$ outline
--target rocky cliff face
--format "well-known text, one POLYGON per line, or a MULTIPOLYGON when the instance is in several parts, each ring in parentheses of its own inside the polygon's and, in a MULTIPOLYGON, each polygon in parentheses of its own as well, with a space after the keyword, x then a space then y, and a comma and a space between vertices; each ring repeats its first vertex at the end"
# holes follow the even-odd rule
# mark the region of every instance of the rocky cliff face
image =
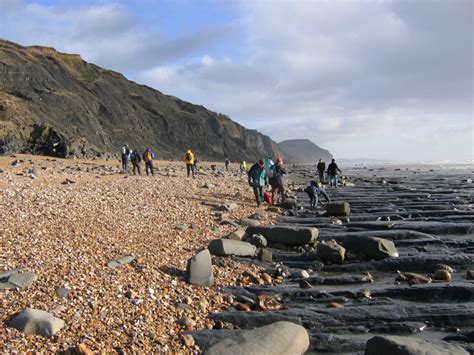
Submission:
POLYGON ((80 56, 60 53, 51 48, 34 46, 25 47, 0 39, 0 151, 26 151, 49 155, 68 156, 87 154, 116 153, 123 144, 127 143, 133 149, 143 150, 147 146, 153 147, 159 158, 170 159, 180 159, 189 146, 202 159, 222 160, 226 156, 234 162, 243 159, 253 161, 261 157, 281 155, 280 147, 268 137, 254 130, 250 130, 234 122, 226 116, 211 111, 202 106, 192 104, 128 80, 120 74, 83 61, 80 56))
POLYGON ((300 164, 315 164, 319 159, 323 159, 327 162, 333 158, 332 154, 327 150, 320 147, 314 143, 307 139, 295 139, 291 140, 286 140, 279 143, 279 145, 287 154, 287 158, 292 162, 300 164))

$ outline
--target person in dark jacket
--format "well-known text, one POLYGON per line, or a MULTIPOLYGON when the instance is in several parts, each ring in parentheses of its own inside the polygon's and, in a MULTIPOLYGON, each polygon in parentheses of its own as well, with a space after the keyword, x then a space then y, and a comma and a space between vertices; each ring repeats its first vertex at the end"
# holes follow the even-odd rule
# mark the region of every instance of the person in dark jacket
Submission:
POLYGON ((338 183, 338 179, 337 172, 342 173, 342 172, 337 165, 334 158, 332 160, 328 167, 327 171, 330 181, 330 186, 337 188, 338 183))
POLYGON ((326 168, 326 163, 321 159, 319 159, 319 161, 317 165, 317 169, 319 177, 320 182, 322 183, 326 182, 324 180, 324 175, 326 168))
POLYGON ((140 155, 137 150, 132 150, 130 154, 130 161, 132 162, 133 168, 133 175, 136 175, 136 172, 138 172, 138 175, 141 175, 141 171, 140 166, 141 159, 140 155))
POLYGON ((225 168, 227 172, 229 169, 230 161, 227 157, 225 160, 225 168))
POLYGON ((151 149, 152 148, 147 148, 145 152, 143 154, 143 159, 145 162, 146 175, 148 176, 150 170, 151 175, 154 176, 153 159, 156 157, 151 149))
POLYGON ((272 188, 272 200, 274 205, 276 203, 275 194, 280 193, 282 202, 284 199, 284 184, 283 175, 286 174, 286 170, 283 165, 283 157, 278 157, 275 164, 269 170, 269 182, 272 188))
POLYGON ((249 185, 253 187, 254 192, 257 205, 259 207, 264 200, 263 190, 266 183, 266 172, 264 168, 264 161, 260 160, 259 162, 254 164, 250 169, 247 174, 248 174, 248 181, 249 185))
POLYGON ((315 181, 311 181, 309 186, 304 190, 308 195, 310 198, 310 204, 311 208, 315 208, 319 202, 320 198, 324 197, 327 203, 330 203, 330 199, 328 195, 325 190, 320 183, 318 183, 315 181))

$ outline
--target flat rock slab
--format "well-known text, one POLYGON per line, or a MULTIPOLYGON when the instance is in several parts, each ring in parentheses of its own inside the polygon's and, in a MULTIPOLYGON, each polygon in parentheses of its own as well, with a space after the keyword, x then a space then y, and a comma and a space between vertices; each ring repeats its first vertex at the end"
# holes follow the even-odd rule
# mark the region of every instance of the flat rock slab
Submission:
POLYGON ((314 243, 319 233, 318 229, 314 227, 273 226, 251 226, 246 229, 247 235, 259 234, 263 235, 267 240, 269 244, 301 245, 305 245, 314 243))
POLYGON ((208 249, 204 249, 193 257, 188 260, 187 267, 187 272, 188 282, 195 285, 202 286, 212 286, 214 282, 214 279, 210 252, 208 249))
POLYGON ((289 322, 282 321, 251 330, 241 331, 237 335, 231 336, 219 342, 208 349, 205 354, 211 355, 244 354, 248 355, 275 354, 302 354, 309 348, 309 337, 305 328, 299 325, 289 322))
POLYGON ((56 290, 55 290, 57 295, 62 298, 68 298, 69 294, 71 293, 71 289, 65 288, 56 288, 56 290))
POLYGON ((250 243, 236 240, 226 239, 218 239, 210 242, 208 248, 211 254, 218 256, 229 256, 231 255, 252 257, 256 255, 256 247, 250 243))
POLYGON ((257 220, 248 218, 244 218, 240 220, 240 225, 245 226, 256 226, 260 225, 260 222, 257 220))
POLYGON ((25 289, 32 285, 33 282, 37 280, 38 276, 35 274, 27 271, 23 268, 18 268, 16 269, 10 270, 0 273, 0 290, 5 289, 12 289, 16 288, 25 289))
POLYGON ((398 336, 375 336, 366 342, 365 355, 378 355, 382 354, 387 355, 465 355, 469 354, 466 350, 459 346, 451 344, 447 342, 439 340, 427 341, 422 339, 398 336))
POLYGON ((12 327, 26 334, 33 334, 48 337, 52 336, 62 329, 65 325, 64 320, 53 316, 51 313, 41 310, 31 309, 33 308, 28 308, 23 311, 15 315, 11 320, 7 322, 7 327, 12 327))
POLYGON ((111 268, 115 268, 126 264, 130 263, 135 260, 135 257, 131 255, 129 255, 112 261, 107 264, 107 267, 111 268))

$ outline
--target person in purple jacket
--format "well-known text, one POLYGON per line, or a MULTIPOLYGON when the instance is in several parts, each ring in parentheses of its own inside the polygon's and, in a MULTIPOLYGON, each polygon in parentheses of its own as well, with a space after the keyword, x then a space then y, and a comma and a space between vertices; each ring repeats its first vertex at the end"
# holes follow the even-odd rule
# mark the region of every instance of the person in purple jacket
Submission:
POLYGON ((153 160, 155 157, 155 155, 149 146, 143 154, 143 159, 145 163, 146 174, 148 177, 149 173, 149 169, 150 171, 152 176, 154 176, 153 161, 153 160))

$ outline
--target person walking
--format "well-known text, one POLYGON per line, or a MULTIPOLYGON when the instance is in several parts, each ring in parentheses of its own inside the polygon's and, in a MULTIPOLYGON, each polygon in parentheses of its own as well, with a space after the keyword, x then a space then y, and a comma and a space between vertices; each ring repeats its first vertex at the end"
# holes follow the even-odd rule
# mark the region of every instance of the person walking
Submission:
POLYGON ((138 175, 141 175, 141 171, 140 166, 141 159, 140 155, 137 150, 132 150, 130 154, 130 161, 132 162, 133 170, 133 175, 136 175, 136 172, 138 172, 138 175))
POLYGON ((330 199, 324 188, 322 187, 321 183, 315 181, 311 181, 309 186, 304 190, 308 195, 310 198, 310 207, 314 209, 317 205, 319 200, 323 197, 324 197, 327 203, 330 203, 330 199))
POLYGON ((328 167, 327 171, 330 181, 330 186, 336 188, 337 188, 338 182, 338 177, 337 172, 342 173, 342 172, 337 165, 334 158, 332 160, 328 167))
POLYGON ((272 172, 270 179, 269 177, 269 182, 271 186, 272 190, 272 200, 274 205, 276 201, 275 194, 281 193, 281 200, 284 201, 284 182, 283 175, 286 174, 286 170, 283 165, 283 157, 278 157, 275 165, 271 168, 272 172))
POLYGON ((225 160, 225 168, 227 172, 229 169, 230 161, 227 157, 225 160))
POLYGON ((317 165, 317 169, 319 177, 320 183, 324 183, 325 181, 324 176, 326 168, 326 162, 321 159, 319 159, 319 161, 317 165))
POLYGON ((121 158, 122 164, 122 170, 123 172, 127 172, 128 170, 128 164, 130 152, 130 150, 127 144, 125 144, 122 148, 121 158))
POLYGON ((143 159, 145 163, 145 165, 146 175, 148 176, 150 170, 151 175, 154 176, 153 160, 155 157, 155 155, 149 146, 143 154, 143 159))
POLYGON ((259 159, 259 162, 255 163, 250 169, 247 174, 248 174, 248 182, 250 186, 252 186, 255 196, 257 207, 259 207, 264 200, 264 195, 263 190, 266 183, 265 176, 264 161, 259 159))
POLYGON ((192 173, 192 177, 195 178, 195 158, 193 153, 190 148, 185 153, 183 161, 184 160, 186 164, 187 173, 187 177, 191 177, 190 176, 192 173))
POLYGON ((265 161, 265 166, 264 166, 266 173, 266 186, 270 185, 269 184, 269 177, 270 173, 269 172, 270 168, 272 168, 274 164, 273 159, 272 161, 271 157, 268 157, 265 161))
POLYGON ((242 160, 240 164, 240 172, 246 172, 247 170, 247 164, 245 160, 242 160))

